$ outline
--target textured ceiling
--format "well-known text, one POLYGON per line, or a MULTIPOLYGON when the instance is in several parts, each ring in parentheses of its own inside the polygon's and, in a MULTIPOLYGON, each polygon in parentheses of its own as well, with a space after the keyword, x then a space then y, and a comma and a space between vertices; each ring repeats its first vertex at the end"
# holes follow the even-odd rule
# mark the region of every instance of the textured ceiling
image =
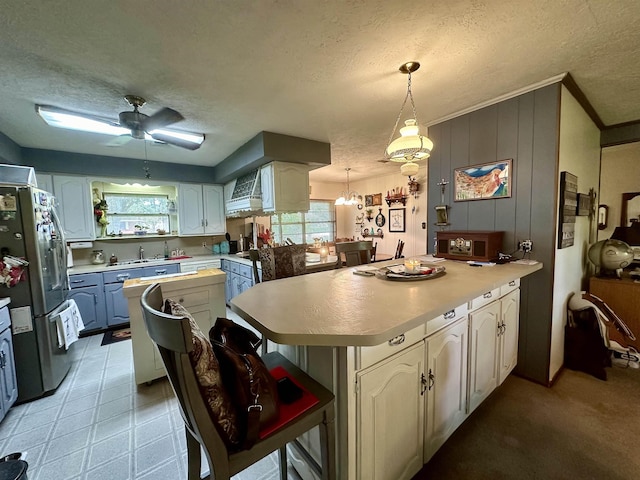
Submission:
POLYGON ((177 2, 173 0, 70 0, 62 2, 0 0, 0 131, 22 146, 138 158, 145 158, 145 141, 132 141, 121 147, 104 146, 110 137, 47 127, 35 113, 34 104, 46 104, 116 119, 119 112, 130 109, 122 96, 135 93, 148 99, 142 111, 150 115, 165 105, 178 110, 187 118, 175 128, 203 132, 208 136, 202 148, 194 152, 168 146, 148 146, 146 155, 152 160, 213 166, 261 131, 265 130, 331 143, 332 165, 312 172, 312 180, 344 180, 344 167, 351 166, 351 180, 397 171, 398 165, 379 163, 406 91, 406 77, 396 69, 407 60, 419 61, 423 66, 412 77, 418 117, 423 126, 456 112, 569 71, 606 126, 640 119, 640 2, 636 0, 422 0, 351 0, 206 0, 177 2))

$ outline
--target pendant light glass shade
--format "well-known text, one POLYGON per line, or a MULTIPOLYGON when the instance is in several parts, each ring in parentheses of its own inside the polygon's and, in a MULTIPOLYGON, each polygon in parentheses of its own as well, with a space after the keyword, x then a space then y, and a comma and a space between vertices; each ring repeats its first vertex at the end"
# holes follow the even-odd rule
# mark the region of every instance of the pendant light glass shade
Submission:
MULTIPOLYGON (((393 130, 390 137, 385 153, 386 158, 392 161, 405 163, 412 162, 429 157, 433 147, 433 143, 428 137, 421 135, 418 123, 415 106, 411 90, 411 73, 416 71, 421 65, 417 62, 409 62, 399 67, 401 72, 408 75, 407 93, 399 113, 393 130), (392 141, 401 118, 403 110, 408 99, 411 102, 413 117, 405 121, 405 126, 399 129, 400 136, 392 141)), ((412 171, 416 167, 407 167, 412 171)))
POLYGON ((417 175, 419 171, 419 165, 413 162, 406 162, 401 165, 401 174, 407 176, 413 176, 417 175))

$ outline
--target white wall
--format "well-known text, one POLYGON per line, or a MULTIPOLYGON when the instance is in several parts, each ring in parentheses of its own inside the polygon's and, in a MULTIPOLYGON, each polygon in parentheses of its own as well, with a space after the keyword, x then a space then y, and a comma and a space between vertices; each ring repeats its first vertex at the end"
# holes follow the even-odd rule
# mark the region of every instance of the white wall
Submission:
MULTIPOLYGON (((383 198, 383 204, 375 207, 364 207, 361 211, 355 207, 336 206, 337 237, 341 238, 346 237, 357 239, 362 239, 361 230, 355 226, 356 215, 365 213, 366 208, 372 208, 374 220, 369 221, 365 218, 363 228, 376 228, 375 217, 379 212, 378 208, 382 208, 382 213, 385 217, 386 222, 383 228, 384 237, 371 239, 377 244, 377 251, 393 255, 396 250, 399 238, 405 242, 403 253, 404 257, 425 254, 427 250, 426 237, 426 230, 422 228, 422 222, 427 223, 426 162, 420 162, 420 171, 416 177, 420 187, 417 197, 409 196, 404 207, 400 204, 393 204, 389 207, 384 200, 387 192, 394 188, 401 187, 408 192, 408 178, 400 174, 400 165, 397 166, 397 173, 356 181, 350 181, 350 190, 354 190, 363 196, 381 193, 383 198), (405 233, 389 233, 389 208, 401 208, 405 208, 405 233)), ((346 188, 346 183, 331 183, 311 182, 311 199, 336 199, 346 188)))
MULTIPOLYGON (((554 287, 551 334, 551 353, 549 373, 549 382, 553 379, 563 364, 564 350, 564 328, 566 324, 566 313, 567 303, 572 292, 579 294, 585 284, 587 273, 590 269, 587 258, 587 251, 590 244, 595 241, 597 222, 596 217, 576 216, 574 246, 555 250, 554 287)), ((559 152, 559 172, 566 171, 578 177, 578 193, 588 193, 590 188, 599 191, 600 163, 600 134, 599 130, 568 90, 563 85, 562 89, 561 106, 559 152)), ((559 189, 557 205, 559 203, 559 189)))
POLYGON ((616 226, 620 226, 621 206, 621 198, 623 193, 640 191, 640 142, 604 148, 602 152, 602 160, 600 185, 601 195, 598 203, 608 205, 608 225, 606 229, 598 231, 598 240, 610 238, 616 226))

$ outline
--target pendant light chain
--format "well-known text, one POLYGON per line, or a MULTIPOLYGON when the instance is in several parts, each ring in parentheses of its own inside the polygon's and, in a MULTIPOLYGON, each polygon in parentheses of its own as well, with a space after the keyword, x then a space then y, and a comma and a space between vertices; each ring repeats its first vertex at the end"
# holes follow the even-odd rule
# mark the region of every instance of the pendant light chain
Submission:
POLYGON ((411 89, 411 72, 408 72, 407 91, 405 97, 398 115, 396 119, 395 124, 384 150, 384 158, 388 157, 387 151, 387 147, 392 141, 402 116, 402 113, 407 102, 407 99, 410 99, 412 108, 413 117, 418 125, 416 109, 411 89))

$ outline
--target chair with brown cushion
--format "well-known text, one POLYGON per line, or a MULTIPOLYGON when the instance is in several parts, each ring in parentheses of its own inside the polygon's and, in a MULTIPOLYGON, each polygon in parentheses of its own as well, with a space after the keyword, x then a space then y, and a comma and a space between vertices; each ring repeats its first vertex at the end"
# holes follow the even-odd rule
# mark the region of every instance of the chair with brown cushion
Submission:
POLYGON ((178 401, 181 414, 185 425, 188 467, 188 480, 205 479, 225 480, 279 449, 281 479, 286 480, 286 445, 315 426, 320 427, 322 467, 322 479, 329 480, 335 478, 334 395, 275 351, 262 357, 269 371, 282 366, 298 384, 318 399, 317 403, 304 411, 270 433, 263 435, 249 450, 238 450, 228 446, 230 442, 239 433, 233 429, 234 411, 220 377, 218 366, 211 344, 185 309, 171 300, 165 301, 176 314, 164 313, 162 309, 164 303, 160 285, 154 284, 147 288, 141 298, 142 313, 149 336, 158 348, 170 382, 178 401), (211 474, 201 478, 201 447, 204 452, 211 474))
POLYGON ((348 267, 371 263, 371 259, 372 241, 356 241, 352 242, 336 243, 336 255, 338 255, 339 259, 337 263, 337 268, 341 267, 343 262, 348 267))
POLYGON ((291 245, 269 248, 263 248, 258 250, 259 259, 261 264, 262 276, 262 281, 266 281, 306 274, 306 245, 302 245, 291 245))

